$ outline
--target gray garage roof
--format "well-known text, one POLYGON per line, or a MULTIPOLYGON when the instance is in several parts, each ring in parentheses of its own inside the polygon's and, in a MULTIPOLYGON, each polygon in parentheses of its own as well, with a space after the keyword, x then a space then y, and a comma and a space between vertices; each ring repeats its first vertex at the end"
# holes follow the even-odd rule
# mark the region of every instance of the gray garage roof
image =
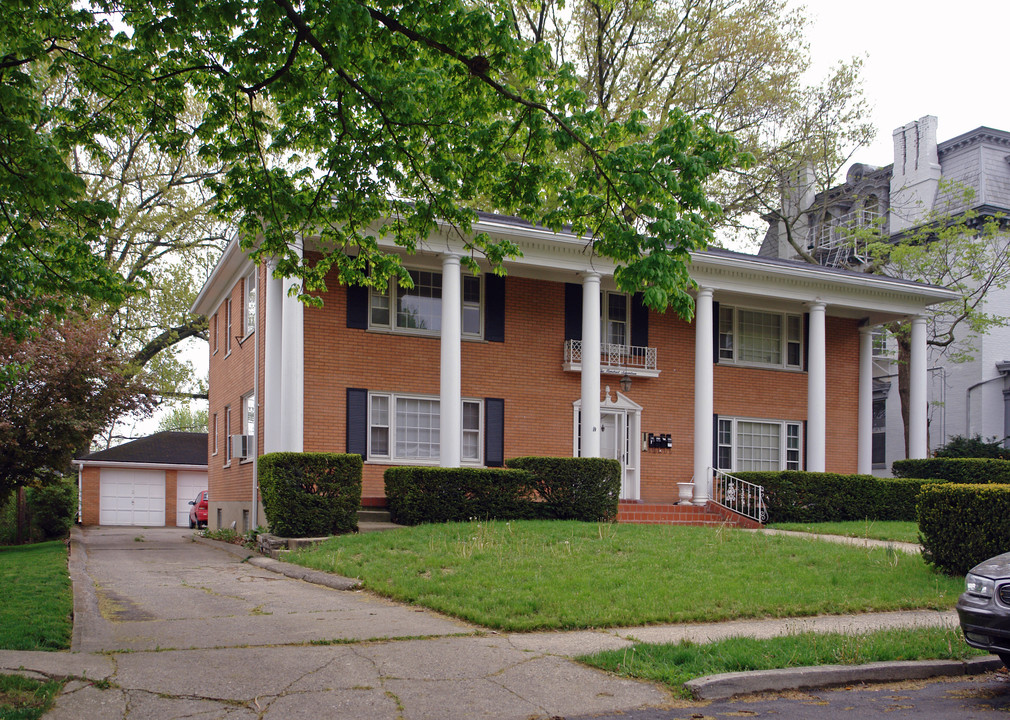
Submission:
POLYGON ((208 433, 176 432, 166 431, 125 443, 109 449, 89 454, 79 458, 81 462, 94 463, 104 462, 115 463, 135 463, 181 465, 208 465, 208 433))

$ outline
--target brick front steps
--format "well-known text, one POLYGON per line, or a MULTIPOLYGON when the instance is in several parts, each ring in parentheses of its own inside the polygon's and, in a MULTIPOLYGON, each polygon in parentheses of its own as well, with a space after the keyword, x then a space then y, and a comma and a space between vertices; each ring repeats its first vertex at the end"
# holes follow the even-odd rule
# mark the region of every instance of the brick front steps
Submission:
POLYGON ((710 502, 703 507, 695 506, 622 500, 619 504, 617 521, 623 523, 681 525, 702 526, 714 526, 727 525, 733 527, 754 529, 762 527, 759 523, 710 502))

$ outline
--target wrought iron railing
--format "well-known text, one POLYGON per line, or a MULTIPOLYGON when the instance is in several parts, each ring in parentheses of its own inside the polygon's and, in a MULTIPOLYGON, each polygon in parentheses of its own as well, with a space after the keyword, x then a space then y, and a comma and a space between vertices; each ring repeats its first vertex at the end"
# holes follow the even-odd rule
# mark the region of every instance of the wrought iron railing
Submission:
MULTIPOLYGON (((637 370, 653 372, 657 371, 657 351, 655 347, 634 346, 606 343, 602 343, 601 348, 601 373, 619 373, 631 370, 637 370)), ((566 340, 564 348, 566 365, 581 365, 582 359, 582 340, 566 340)))
POLYGON ((764 501, 764 487, 742 480, 720 470, 709 468, 714 473, 712 495, 712 500, 723 507, 763 524, 767 522, 767 511, 764 501))

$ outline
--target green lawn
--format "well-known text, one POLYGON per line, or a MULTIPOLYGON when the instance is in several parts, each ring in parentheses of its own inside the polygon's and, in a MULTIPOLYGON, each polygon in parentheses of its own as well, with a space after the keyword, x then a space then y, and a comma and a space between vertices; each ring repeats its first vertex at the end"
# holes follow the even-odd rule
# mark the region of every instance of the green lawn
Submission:
POLYGON ((880 521, 864 520, 860 521, 826 522, 822 523, 777 523, 768 525, 769 528, 784 530, 862 538, 890 541, 895 541, 919 544, 917 522, 893 521, 880 521))
POLYGON ((938 659, 963 659, 987 653, 967 646, 959 628, 885 630, 858 635, 805 633, 761 640, 737 637, 709 644, 637 644, 627 649, 602 652, 578 658, 581 662, 620 675, 665 683, 675 691, 684 694, 682 684, 692 679, 720 673, 833 664, 851 665, 880 661, 938 659))
POLYGON ((16 675, 0 675, 0 720, 35 720, 42 717, 51 706, 63 685, 62 681, 54 680, 42 682, 16 675))
POLYGON ((388 532, 341 536, 290 556, 294 563, 363 580, 366 588, 396 599, 421 605, 488 627, 507 630, 561 629, 876 611, 916 608, 950 609, 963 588, 963 579, 934 574, 919 557, 883 549, 867 549, 728 529, 545 521, 516 521, 428 525, 388 532))
POLYGON ((67 550, 64 541, 52 541, 33 545, 0 547, 0 617, 0 649, 15 650, 63 650, 69 648, 72 629, 72 591, 67 565, 67 550))

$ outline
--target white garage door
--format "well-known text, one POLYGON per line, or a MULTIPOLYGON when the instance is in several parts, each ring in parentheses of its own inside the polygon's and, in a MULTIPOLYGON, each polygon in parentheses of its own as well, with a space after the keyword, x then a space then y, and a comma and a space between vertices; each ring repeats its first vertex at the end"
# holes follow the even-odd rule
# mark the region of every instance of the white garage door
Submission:
POLYGON ((177 511, 176 526, 181 527, 189 527, 189 512, 191 508, 189 502, 195 499, 198 493, 207 489, 207 472, 179 471, 177 475, 177 511))
POLYGON ((165 526, 165 471, 155 470, 103 469, 101 470, 100 491, 100 517, 99 521, 101 525, 120 525, 165 526))

